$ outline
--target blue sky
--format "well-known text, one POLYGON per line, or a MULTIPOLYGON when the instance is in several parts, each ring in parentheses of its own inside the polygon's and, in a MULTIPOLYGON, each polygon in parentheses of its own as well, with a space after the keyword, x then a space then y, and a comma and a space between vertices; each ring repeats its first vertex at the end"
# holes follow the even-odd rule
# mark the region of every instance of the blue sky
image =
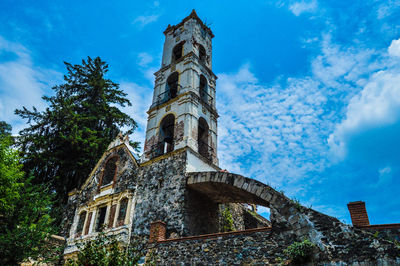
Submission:
POLYGON ((13 124, 15 134, 25 123, 13 114, 13 110, 22 106, 46 108, 41 96, 51 94, 51 87, 62 82, 62 76, 65 71, 63 61, 79 63, 82 58, 99 56, 110 64, 109 78, 120 83, 134 105, 125 109, 139 122, 139 128, 133 137, 143 143, 147 109, 150 104, 154 79, 152 74, 159 68, 164 38, 162 33, 168 24, 177 24, 195 8, 198 14, 213 30, 213 70, 219 77, 217 84, 217 105, 219 113, 219 155, 221 167, 270 184, 306 205, 350 223, 346 204, 351 201, 362 200, 366 202, 371 224, 400 222, 400 77, 400 0, 331 1, 313 0, 265 1, 206 1, 22 1, 1 0, 0 5, 0 119, 13 124))

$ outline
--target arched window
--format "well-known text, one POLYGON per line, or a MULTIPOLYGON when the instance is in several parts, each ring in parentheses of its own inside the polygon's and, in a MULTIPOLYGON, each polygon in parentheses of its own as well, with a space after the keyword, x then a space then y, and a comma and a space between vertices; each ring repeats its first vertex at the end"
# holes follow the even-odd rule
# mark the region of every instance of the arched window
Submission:
POLYGON ((204 45, 203 47, 200 43, 199 46, 199 58, 200 62, 204 63, 205 65, 206 61, 206 51, 204 47, 204 45))
POLYGON ((78 237, 83 234, 82 233, 87 212, 85 211, 84 211, 80 213, 77 226, 76 231, 76 236, 78 237))
POLYGON ((123 198, 120 202, 120 207, 117 221, 117 225, 120 226, 124 225, 125 218, 127 213, 128 202, 128 198, 123 198))
POLYGON ((169 99, 167 100, 175 98, 177 96, 178 90, 179 73, 178 72, 174 72, 168 77, 166 87, 168 94, 167 92, 169 99))
POLYGON ((209 131, 209 127, 205 119, 201 117, 198 122, 198 152, 205 157, 209 159, 211 154, 210 155, 210 151, 208 143, 209 131))
POLYGON ((183 42, 182 42, 178 44, 173 48, 172 53, 172 63, 176 62, 178 60, 183 57, 183 42))
POLYGON ((209 103, 209 95, 207 91, 207 80, 205 76, 204 75, 200 75, 199 88, 199 92, 201 100, 206 101, 204 102, 209 103))
POLYGON ((174 150, 174 134, 175 116, 171 114, 170 114, 163 118, 163 119, 160 124, 160 140, 161 140, 158 153, 161 155, 170 152, 174 150))
POLYGON ((117 166, 116 164, 118 159, 115 155, 115 157, 110 158, 106 163, 103 174, 101 185, 103 186, 109 184, 113 181, 116 174, 117 166))

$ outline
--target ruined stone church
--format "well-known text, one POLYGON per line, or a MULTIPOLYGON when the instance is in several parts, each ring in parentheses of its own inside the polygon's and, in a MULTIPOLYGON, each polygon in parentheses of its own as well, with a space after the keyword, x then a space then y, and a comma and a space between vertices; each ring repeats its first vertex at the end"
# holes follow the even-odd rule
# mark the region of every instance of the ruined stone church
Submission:
POLYGON ((283 250, 296 241, 300 241, 306 238, 316 245, 312 261, 319 263, 337 263, 350 264, 355 263, 400 264, 400 251, 392 242, 371 237, 371 233, 342 223, 336 219, 300 205, 269 186, 255 180, 222 170, 218 167, 217 144, 216 76, 212 70, 212 32, 194 12, 173 27, 169 25, 164 32, 165 38, 161 67, 155 74, 155 80, 152 103, 149 108, 144 151, 140 159, 135 153, 127 136, 119 135, 108 147, 82 186, 70 192, 65 219, 67 226, 67 241, 63 256, 68 259, 78 252, 78 243, 92 239, 101 231, 118 236, 119 241, 125 245, 138 238, 151 244, 159 264, 185 263, 190 264, 273 264, 285 256, 283 250), (256 213, 257 205, 268 207, 271 212, 270 221, 256 213), (227 211, 232 218, 227 231, 225 221, 227 211))

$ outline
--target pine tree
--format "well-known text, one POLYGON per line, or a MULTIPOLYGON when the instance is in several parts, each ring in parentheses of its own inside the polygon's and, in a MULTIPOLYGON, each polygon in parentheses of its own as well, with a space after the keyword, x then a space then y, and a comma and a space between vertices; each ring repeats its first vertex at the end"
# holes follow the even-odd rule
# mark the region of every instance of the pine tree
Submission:
MULTIPOLYGON (((65 62, 67 73, 64 77, 65 83, 52 88, 56 95, 49 97, 44 95, 43 99, 48 102, 49 106, 45 111, 39 112, 34 106, 32 112, 25 107, 21 110, 15 110, 17 114, 28 121, 29 126, 21 131, 17 141, 22 151, 24 168, 25 172, 31 172, 35 176, 34 183, 49 185, 57 194, 57 203, 55 207, 65 205, 67 198, 67 193, 73 189, 79 187, 85 180, 108 145, 117 135, 122 127, 130 129, 125 133, 131 134, 136 127, 136 122, 128 115, 121 111, 118 107, 131 106, 130 101, 126 98, 127 94, 122 91, 117 83, 105 78, 105 75, 108 71, 108 65, 98 57, 93 60, 89 56, 87 60, 82 60, 82 65, 74 65, 65 62)), ((137 147, 137 143, 132 144, 137 147)))

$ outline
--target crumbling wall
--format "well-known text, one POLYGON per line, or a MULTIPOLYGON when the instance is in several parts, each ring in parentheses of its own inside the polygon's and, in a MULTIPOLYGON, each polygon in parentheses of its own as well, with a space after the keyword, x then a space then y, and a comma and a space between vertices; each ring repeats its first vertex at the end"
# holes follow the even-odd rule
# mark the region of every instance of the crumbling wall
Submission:
MULTIPOLYGON (((286 264, 290 263, 292 258, 284 250, 296 241, 303 241, 290 231, 282 231, 276 228, 261 228, 247 230, 242 232, 222 233, 211 235, 190 237, 172 240, 164 240, 150 245, 150 249, 157 263, 163 265, 187 264, 192 265, 245 265, 286 264)), ((315 221, 315 225, 323 234, 321 240, 323 245, 315 244, 309 260, 315 265, 400 265, 400 248, 388 241, 376 239, 373 235, 351 227, 343 228, 344 224, 332 224, 334 218, 309 210, 306 216, 315 221)))

